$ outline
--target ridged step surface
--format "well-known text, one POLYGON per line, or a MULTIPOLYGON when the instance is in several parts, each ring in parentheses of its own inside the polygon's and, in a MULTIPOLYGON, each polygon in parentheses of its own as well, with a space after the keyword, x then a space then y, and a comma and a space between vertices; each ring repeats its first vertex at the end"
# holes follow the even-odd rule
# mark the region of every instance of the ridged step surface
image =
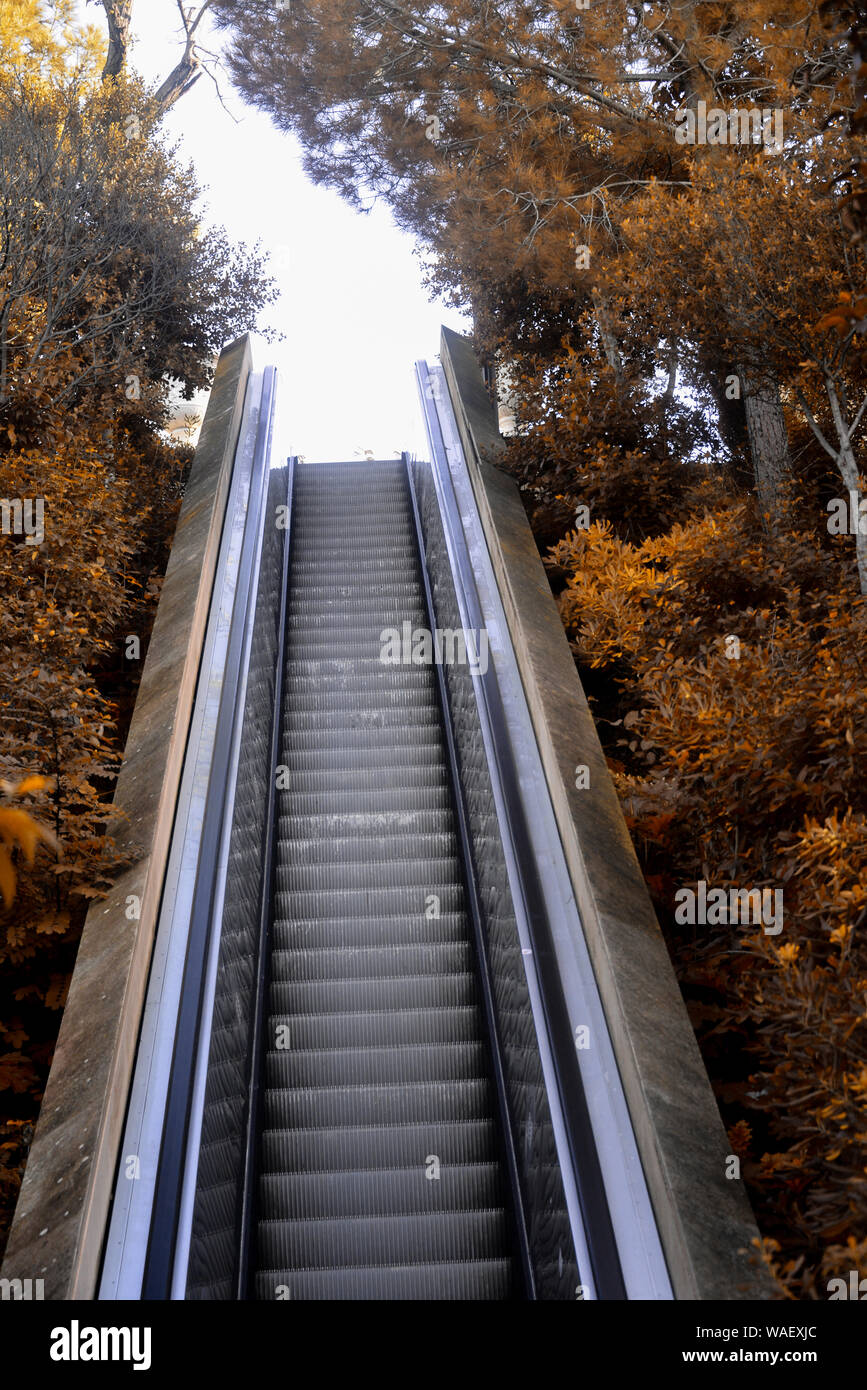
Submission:
POLYGON ((258 1299, 507 1299, 517 1292, 489 1053, 470 932, 435 674, 430 667, 382 662, 384 630, 427 627, 410 497, 403 462, 298 466, 294 493, 275 880, 268 981, 264 1113, 259 1155, 257 1265, 253 1292, 258 1299))

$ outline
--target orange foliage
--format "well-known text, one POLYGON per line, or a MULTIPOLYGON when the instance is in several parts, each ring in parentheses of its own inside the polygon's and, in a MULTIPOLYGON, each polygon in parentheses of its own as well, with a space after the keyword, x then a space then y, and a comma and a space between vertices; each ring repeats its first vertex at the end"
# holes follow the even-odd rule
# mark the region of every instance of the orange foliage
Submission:
POLYGON ((0 1094, 0 1229, 14 1206, 88 901, 101 895, 120 863, 105 833, 125 725, 134 698, 181 491, 183 465, 190 454, 146 440, 136 440, 110 420, 81 413, 54 424, 48 445, 0 454, 0 497, 44 499, 44 539, 32 546, 17 534, 0 537, 0 649, 0 775, 0 791, 30 800, 34 811, 0 804, 0 1094), (140 637, 141 659, 126 660, 126 634, 140 637), (22 854, 31 867, 26 875, 15 875, 15 858, 22 854), (53 852, 34 857, 38 839, 53 852))
MULTIPOLYGON (((28 864, 34 865, 36 846, 41 840, 57 848, 57 843, 53 834, 35 820, 28 812, 12 807, 0 805, 0 839, 3 843, 0 847, 0 893, 7 907, 11 906, 15 896, 17 878, 12 855, 17 844, 24 853, 28 864)), ((0 789, 12 798, 40 790, 49 785, 47 779, 37 775, 26 777, 16 784, 0 782, 0 789)))
POLYGON ((619 539, 609 522, 572 533, 550 551, 551 572, 565 579, 560 608, 582 669, 609 675, 617 687, 617 717, 607 727, 612 769, 702 1045, 764 1233, 777 1246, 769 1263, 791 1296, 825 1298, 827 1278, 851 1268, 867 1274, 867 930, 867 704, 864 700, 867 604, 858 594, 849 568, 812 536, 795 530, 769 541, 751 504, 733 503, 727 509, 699 515, 639 544, 619 539), (674 921, 674 891, 701 879, 716 886, 772 887, 783 890, 784 926, 779 936, 737 925, 684 928, 674 921), (739 638, 738 657, 725 639, 739 638))

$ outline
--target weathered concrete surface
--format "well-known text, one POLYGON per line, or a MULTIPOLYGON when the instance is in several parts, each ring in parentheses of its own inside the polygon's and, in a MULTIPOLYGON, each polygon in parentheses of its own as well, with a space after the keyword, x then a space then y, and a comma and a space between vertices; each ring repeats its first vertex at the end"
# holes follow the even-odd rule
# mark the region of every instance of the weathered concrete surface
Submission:
POLYGON ((515 483, 489 462, 503 447, 494 411, 469 341, 443 328, 441 356, 492 561, 498 582, 599 988, 676 1297, 684 1300, 775 1298, 775 1289, 751 1245, 759 1233, 740 1181, 724 1178, 729 1145, 661 933, 653 910, 560 618, 515 483), (589 789, 575 789, 575 768, 582 764, 589 768, 589 789))
POLYGON ((135 861, 117 881, 108 898, 92 905, 86 920, 58 1042, 1 1272, 6 1278, 44 1278, 46 1299, 94 1298, 161 893, 247 379, 251 366, 251 348, 246 335, 225 349, 219 363, 175 535, 113 803, 119 817, 111 828, 119 853, 135 861), (134 895, 141 903, 139 920, 127 918, 127 902, 134 895))

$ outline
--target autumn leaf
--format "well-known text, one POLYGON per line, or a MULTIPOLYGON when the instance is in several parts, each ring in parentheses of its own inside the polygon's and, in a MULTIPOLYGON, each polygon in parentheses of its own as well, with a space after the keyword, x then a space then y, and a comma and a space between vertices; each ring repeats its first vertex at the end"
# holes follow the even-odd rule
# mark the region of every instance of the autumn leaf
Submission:
MULTIPOLYGON (((11 852, 17 844, 21 848, 29 865, 34 864, 36 849, 40 841, 57 850, 59 845, 54 834, 25 811, 10 806, 0 806, 0 840, 4 841, 0 847, 0 890, 6 907, 11 906, 16 892, 17 878, 11 852)), ((41 787, 47 779, 36 777, 23 779, 13 790, 13 794, 21 794, 21 788, 35 791, 34 781, 41 787)))
POLYGON ((15 1093, 23 1093, 29 1090, 38 1080, 37 1074, 33 1065, 27 1057, 18 1051, 0 1055, 0 1091, 11 1089, 15 1093))
POLYGON ((70 977, 66 975, 52 974, 48 989, 45 996, 45 1005, 48 1009, 57 1010, 64 1007, 70 981, 70 977))
POLYGON ((38 774, 31 774, 17 783, 11 783, 7 781, 0 781, 0 791, 9 796, 20 796, 33 793, 38 790, 52 789, 53 783, 52 779, 38 774))

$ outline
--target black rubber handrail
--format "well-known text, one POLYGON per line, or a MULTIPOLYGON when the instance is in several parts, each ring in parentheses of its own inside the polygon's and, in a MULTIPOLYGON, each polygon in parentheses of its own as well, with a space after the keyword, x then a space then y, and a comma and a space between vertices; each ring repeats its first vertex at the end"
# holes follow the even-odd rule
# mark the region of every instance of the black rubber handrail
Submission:
MULTIPOLYGON (((542 886, 526 815, 502 697, 492 662, 478 677, 492 739, 496 771, 502 791, 508 833, 517 863, 522 913, 533 944, 551 1058, 555 1068, 562 1112, 565 1120, 572 1165, 597 1296, 605 1300, 626 1300, 627 1294, 610 1210, 556 955, 542 886)), ((433 461, 440 484, 444 524, 454 546, 457 574, 465 600, 468 627, 481 632, 484 621, 436 408, 425 411, 430 429, 433 461)))
POLYGON ((276 867, 277 812, 276 777, 281 754, 286 657, 286 636, 294 481, 297 460, 294 456, 288 462, 287 497, 287 521, 282 552, 274 696, 269 757, 270 773, 267 796, 263 850, 263 867, 260 885, 258 946, 255 975, 255 990, 250 1035, 250 1068, 246 1118, 242 1182, 240 1188, 238 1265, 236 1273, 235 1296, 239 1301, 254 1296, 250 1286, 258 1217, 257 1175, 263 1111, 266 995, 270 964, 276 867))
MULTIPOLYGON (((504 1156, 511 1202, 510 1213, 525 1293, 528 1299, 536 1299, 536 1286, 522 1190, 516 1155, 516 1142, 511 1118, 489 956, 472 850, 468 808, 461 776, 444 672, 441 663, 434 662, 447 754, 450 785, 457 826, 469 918, 474 940, 482 998, 490 1046, 491 1061, 502 1131, 504 1156)), ((437 624, 426 554, 424 535, 409 455, 403 454, 417 540, 419 564, 428 622, 431 633, 435 631, 437 624)))
POLYGON ((205 967, 215 922, 217 860, 228 808, 226 790, 237 725, 243 714, 239 707, 243 651, 255 601, 255 574, 263 507, 265 503, 275 396, 276 371, 268 366, 263 375, 255 446, 227 652, 202 828, 181 993, 141 1296, 143 1300, 165 1300, 171 1297, 179 1212, 185 1173, 193 1084, 204 997, 205 967))

